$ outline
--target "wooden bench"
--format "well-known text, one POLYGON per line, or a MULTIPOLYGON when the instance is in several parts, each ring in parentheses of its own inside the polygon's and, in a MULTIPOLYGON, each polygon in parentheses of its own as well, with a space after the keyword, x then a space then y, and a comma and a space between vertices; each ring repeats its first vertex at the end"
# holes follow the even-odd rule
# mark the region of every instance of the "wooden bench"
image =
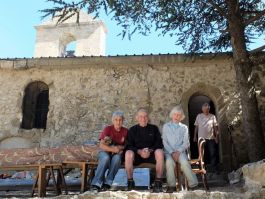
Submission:
MULTIPOLYGON (((77 161, 64 161, 62 165, 63 165, 64 175, 65 175, 71 171, 71 170, 76 168, 80 169, 81 175, 81 183, 80 192, 82 193, 86 191, 90 186, 89 182, 91 182, 91 181, 94 176, 94 171, 96 168, 98 164, 98 162, 92 161, 93 162, 77 161)), ((147 168, 154 169, 156 168, 155 164, 147 163, 143 163, 134 167, 135 168, 147 168)), ((124 168, 124 164, 123 166, 122 164, 120 168, 124 168)))
POLYGON ((65 175, 70 171, 73 169, 78 168, 80 169, 81 175, 81 185, 80 192, 82 193, 86 191, 88 187, 88 181, 89 183, 94 175, 94 169, 97 167, 98 163, 93 161, 94 162, 76 161, 66 161, 61 165, 63 165, 63 169, 67 171, 64 172, 64 176, 65 175))
POLYGON ((55 191, 56 191, 58 195, 60 191, 57 183, 54 176, 54 169, 58 169, 59 173, 58 173, 62 180, 62 183, 66 189, 67 190, 66 184, 64 179, 64 175, 59 171, 62 171, 62 164, 56 164, 43 164, 25 165, 21 165, 5 166, 1 166, 0 168, 1 172, 2 170, 11 171, 24 171, 35 170, 37 173, 35 181, 33 184, 32 191, 31 195, 33 196, 36 189, 38 193, 38 197, 44 197, 46 194, 46 190, 47 182, 49 182, 50 178, 51 175, 52 177, 55 191), (47 169, 49 172, 48 179, 46 179, 47 173, 47 169))
POLYGON ((46 194, 46 190, 49 184, 50 178, 51 180, 52 178, 54 191, 56 191, 56 194, 59 195, 62 193, 62 189, 65 189, 66 194, 68 194, 67 186, 65 180, 63 172, 62 164, 56 164, 58 163, 53 164, 41 164, 38 170, 35 182, 33 185, 32 189, 32 193, 31 195, 33 198, 34 194, 36 188, 38 191, 38 196, 41 195, 43 195, 39 197, 45 196, 46 194), (54 174, 54 173, 55 170, 57 170, 57 181, 54 174), (39 195, 39 191, 43 191, 40 193, 39 195), (47 176, 47 172, 48 170, 48 174, 47 176))
POLYGON ((15 171, 24 171, 35 170, 37 173, 36 178, 33 184, 31 195, 32 197, 34 194, 36 189, 38 193, 38 197, 44 197, 46 194, 46 188, 49 182, 50 178, 52 179, 54 188, 58 196, 61 192, 61 191, 60 187, 65 188, 67 194, 67 187, 64 176, 70 171, 75 168, 79 168, 81 173, 81 185, 80 192, 82 193, 86 191, 88 187, 88 181, 89 183, 94 175, 94 170, 97 166, 97 162, 74 161, 66 161, 61 164, 43 164, 25 165, 3 166, 0 167, 0 170, 15 171), (59 175, 57 176, 59 177, 56 181, 54 174, 54 170, 57 170, 59 175), (48 177, 46 180, 47 172, 50 172, 48 173, 48 177))

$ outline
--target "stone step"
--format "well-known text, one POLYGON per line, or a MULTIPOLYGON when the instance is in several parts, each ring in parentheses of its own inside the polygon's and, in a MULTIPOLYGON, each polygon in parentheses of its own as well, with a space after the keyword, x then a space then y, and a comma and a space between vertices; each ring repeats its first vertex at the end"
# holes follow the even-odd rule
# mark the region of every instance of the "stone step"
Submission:
MULTIPOLYGON (((225 186, 229 184, 227 177, 227 174, 225 173, 221 173, 217 175, 218 174, 212 173, 207 173, 206 176, 209 187, 225 186)), ((200 185, 203 185, 201 176, 199 174, 198 176, 197 175, 198 179, 200 185)))

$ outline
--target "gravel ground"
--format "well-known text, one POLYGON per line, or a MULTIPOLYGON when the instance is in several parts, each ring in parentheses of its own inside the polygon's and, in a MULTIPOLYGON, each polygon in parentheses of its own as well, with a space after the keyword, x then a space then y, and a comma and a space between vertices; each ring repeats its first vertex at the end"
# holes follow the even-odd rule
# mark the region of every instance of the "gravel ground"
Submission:
MULTIPOLYGON (((28 187, 26 190, 24 187, 24 190, 15 191, 9 190, 11 191, 0 191, 0 198, 30 198, 31 191, 31 187, 28 187)), ((237 183, 239 184, 232 185, 228 185, 220 187, 211 187, 209 192, 227 192, 242 193, 244 192, 243 183, 237 183)), ((47 191, 47 198, 52 198, 56 197, 56 195, 54 191, 47 191)), ((80 194, 79 191, 69 191, 68 196, 72 196, 80 194)), ((139 192, 151 192, 148 190, 139 190, 139 192)), ((64 196, 66 197, 65 193, 62 193, 64 194, 60 196, 60 198, 64 198, 64 196)), ((201 186, 198 190, 204 190, 201 186)), ((33 198, 38 198, 35 193, 35 197, 33 198)))

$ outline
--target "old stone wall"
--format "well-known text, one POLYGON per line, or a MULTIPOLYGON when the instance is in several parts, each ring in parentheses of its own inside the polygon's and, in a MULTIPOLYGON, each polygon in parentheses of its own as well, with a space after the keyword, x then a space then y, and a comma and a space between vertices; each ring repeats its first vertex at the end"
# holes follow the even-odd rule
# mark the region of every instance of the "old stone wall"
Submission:
MULTIPOLYGON (((244 137, 241 130, 240 107, 232 62, 228 55, 222 54, 219 55, 198 55, 194 57, 186 55, 129 56, 107 57, 45 58, 6 60, 0 61, 0 140, 0 148, 8 145, 18 147, 21 142, 22 147, 31 146, 55 146, 65 144, 80 144, 87 140, 96 140, 103 127, 111 123, 111 113, 118 109, 125 111, 125 126, 129 127, 136 123, 134 115, 138 107, 147 107, 150 111, 150 121, 160 127, 169 120, 168 115, 172 107, 182 102, 186 115, 185 122, 188 126, 188 99, 196 92, 209 96, 215 104, 221 131, 220 153, 222 162, 228 162, 231 155, 231 144, 227 124, 234 124, 232 135, 237 153, 237 157, 240 162, 245 162, 247 156, 244 137), (41 81, 49 86, 49 109, 46 130, 38 129, 26 130, 20 128, 22 119, 22 105, 25 87, 30 83, 36 81, 41 81)), ((264 86, 264 71, 258 73, 261 77, 264 86)), ((260 107, 264 111, 265 102, 260 100, 260 107)))

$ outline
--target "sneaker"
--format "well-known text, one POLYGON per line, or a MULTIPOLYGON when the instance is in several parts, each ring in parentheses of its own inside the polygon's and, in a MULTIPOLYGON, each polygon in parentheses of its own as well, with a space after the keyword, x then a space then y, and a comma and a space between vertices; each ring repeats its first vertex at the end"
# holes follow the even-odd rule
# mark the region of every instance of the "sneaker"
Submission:
POLYGON ((129 191, 133 190, 135 188, 135 184, 134 180, 130 179, 129 181, 128 179, 127 185, 127 189, 125 190, 129 191))
POLYGON ((107 184, 103 184, 101 190, 102 191, 108 191, 111 187, 111 186, 107 184))
POLYGON ((100 187, 95 185, 92 185, 90 189, 91 192, 98 193, 100 191, 100 187))
POLYGON ((198 189, 198 184, 194 185, 188 188, 189 191, 193 191, 197 189, 198 189))
POLYGON ((153 190, 154 193, 157 193, 162 192, 162 181, 160 180, 155 180, 153 190))
POLYGON ((176 187, 167 187, 166 193, 174 193, 172 192, 176 191, 176 187))

